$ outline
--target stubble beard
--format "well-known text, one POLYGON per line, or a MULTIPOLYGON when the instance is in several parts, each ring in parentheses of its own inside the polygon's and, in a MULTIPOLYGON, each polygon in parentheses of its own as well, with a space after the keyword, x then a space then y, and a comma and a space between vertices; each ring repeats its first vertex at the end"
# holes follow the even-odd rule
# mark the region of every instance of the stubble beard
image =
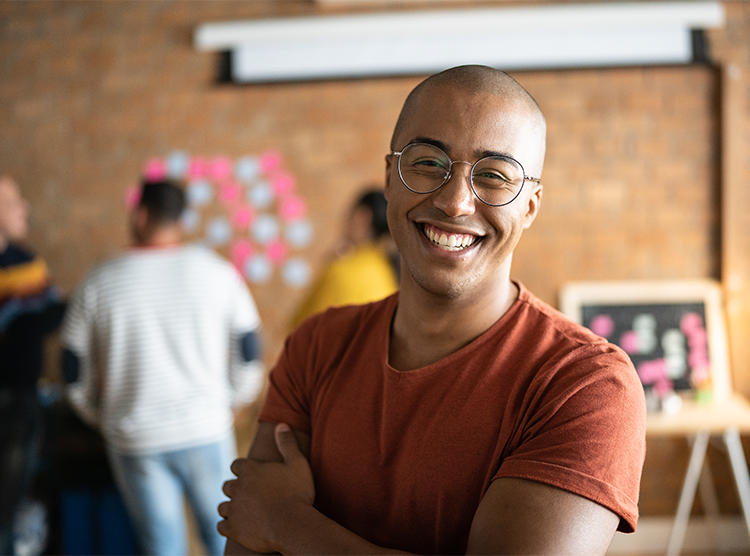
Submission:
POLYGON ((452 279, 445 276, 446 273, 432 274, 428 273, 405 261, 406 268, 415 284, 426 292, 436 296, 451 299, 456 299, 471 289, 475 282, 475 276, 473 272, 466 276, 455 277, 452 279))

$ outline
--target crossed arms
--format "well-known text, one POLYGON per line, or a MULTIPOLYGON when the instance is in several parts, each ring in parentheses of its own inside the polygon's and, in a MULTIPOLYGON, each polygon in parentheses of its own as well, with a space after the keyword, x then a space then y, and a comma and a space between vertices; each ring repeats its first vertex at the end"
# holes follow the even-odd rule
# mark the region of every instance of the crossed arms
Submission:
MULTIPOLYGON (((285 554, 404 554, 398 551, 379 547, 356 535, 314 509, 315 489, 312 473, 307 459, 310 452, 310 436, 280 424, 260 421, 255 438, 247 458, 236 460, 231 468, 237 479, 225 483, 224 491, 231 500, 219 505, 219 514, 224 518, 218 525, 219 532, 228 538, 226 554, 278 553, 285 554)), ((493 482, 482 499, 473 518, 468 541, 467 554, 495 554, 604 555, 617 528, 619 517, 612 511, 588 499, 545 484, 520 479, 500 478, 493 482)))

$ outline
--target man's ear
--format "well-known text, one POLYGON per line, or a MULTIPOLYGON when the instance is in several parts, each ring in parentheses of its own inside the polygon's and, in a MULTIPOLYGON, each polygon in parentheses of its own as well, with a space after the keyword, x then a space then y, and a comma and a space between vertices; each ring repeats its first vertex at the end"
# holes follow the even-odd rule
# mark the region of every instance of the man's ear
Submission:
POLYGON ((141 230, 145 229, 148 223, 148 210, 143 206, 135 206, 133 217, 135 225, 141 230))
POLYGON ((385 164, 385 179, 384 195, 387 201, 388 200, 390 185, 392 168, 394 156, 388 154, 385 157, 386 166, 385 164))
POLYGON ((132 209, 131 220, 131 230, 136 242, 140 242, 144 239, 149 223, 149 219, 148 210, 143 206, 137 206, 132 209))
POLYGON ((541 205, 543 187, 542 183, 530 182, 536 185, 528 201, 527 210, 524 223, 524 229, 528 229, 536 218, 541 205))

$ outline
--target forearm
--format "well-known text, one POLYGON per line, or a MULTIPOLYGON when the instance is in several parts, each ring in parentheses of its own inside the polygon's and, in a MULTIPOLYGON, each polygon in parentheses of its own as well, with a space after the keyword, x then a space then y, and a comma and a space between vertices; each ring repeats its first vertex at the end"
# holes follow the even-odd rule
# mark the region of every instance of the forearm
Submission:
POLYGON ((396 554, 400 553, 375 546, 322 514, 313 506, 315 495, 311 470, 306 458, 310 452, 310 435, 290 430, 288 426, 260 421, 248 458, 236 460, 232 465, 232 471, 238 478, 225 483, 224 490, 230 500, 219 505, 219 514, 225 519, 218 524, 219 532, 231 540, 227 543, 226 554, 280 553, 285 554, 396 554), (242 551, 243 547, 249 547, 257 552, 242 551))
MULTIPOLYGON (((273 544, 277 552, 284 555, 307 554, 345 554, 349 555, 408 554, 404 552, 383 548, 373 544, 328 518, 310 506, 300 506, 287 508, 284 515, 275 520, 276 525, 273 544)), ((229 538, 225 554, 240 555, 257 553, 247 549, 238 542, 229 538)))
POLYGON ((227 539, 224 555, 227 556, 244 556, 262 554, 246 548, 238 542, 231 539, 227 539))

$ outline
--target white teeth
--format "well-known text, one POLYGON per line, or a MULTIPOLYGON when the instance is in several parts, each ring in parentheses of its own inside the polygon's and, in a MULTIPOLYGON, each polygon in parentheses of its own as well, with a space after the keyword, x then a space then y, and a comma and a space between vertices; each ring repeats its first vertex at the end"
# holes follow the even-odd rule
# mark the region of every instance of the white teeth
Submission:
POLYGON ((452 234, 449 235, 444 233, 440 234, 435 232, 431 229, 426 230, 428 238, 434 243, 449 250, 460 250, 473 244, 475 237, 468 235, 464 235, 460 236, 452 234))

